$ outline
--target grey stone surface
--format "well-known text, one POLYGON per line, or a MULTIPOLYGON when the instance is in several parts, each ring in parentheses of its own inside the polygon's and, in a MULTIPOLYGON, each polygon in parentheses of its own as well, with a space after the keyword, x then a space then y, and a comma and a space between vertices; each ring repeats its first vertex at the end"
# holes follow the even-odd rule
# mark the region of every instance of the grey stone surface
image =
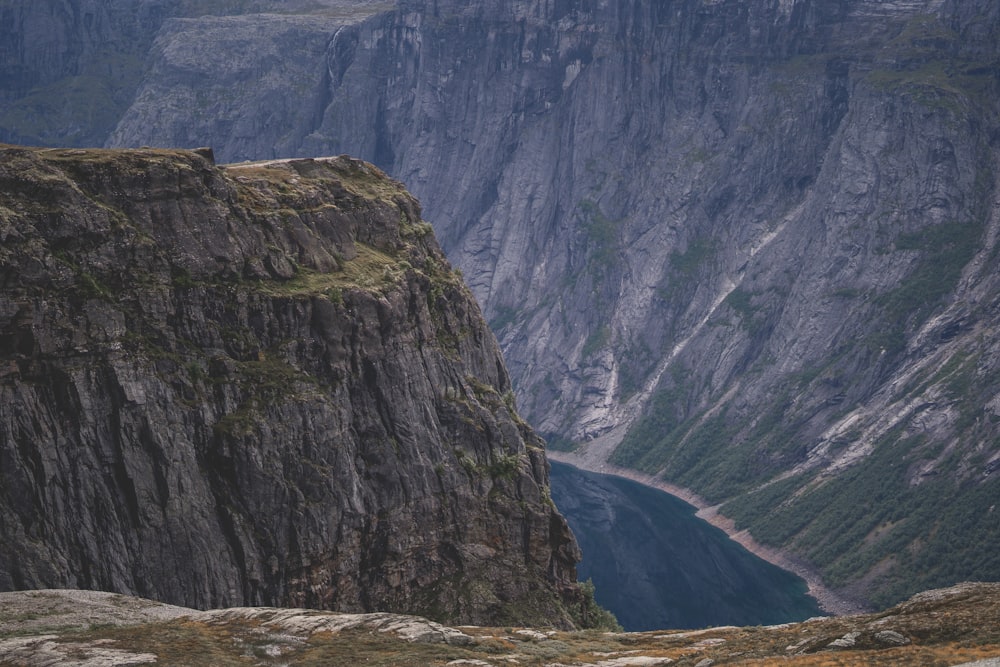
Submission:
POLYGON ((876 632, 874 638, 879 643, 888 646, 903 646, 911 643, 909 639, 898 632, 890 630, 876 632))
POLYGON ((442 255, 413 198, 371 166, 348 158, 259 164, 222 169, 193 153, 145 150, 129 152, 3 149, 0 164, 0 462, 0 589, 75 587, 131 593, 193 608, 270 605, 416 613, 453 621, 569 624, 566 605, 575 604, 577 547, 564 521, 547 498, 547 468, 541 441, 517 415, 500 351, 467 289, 442 255))

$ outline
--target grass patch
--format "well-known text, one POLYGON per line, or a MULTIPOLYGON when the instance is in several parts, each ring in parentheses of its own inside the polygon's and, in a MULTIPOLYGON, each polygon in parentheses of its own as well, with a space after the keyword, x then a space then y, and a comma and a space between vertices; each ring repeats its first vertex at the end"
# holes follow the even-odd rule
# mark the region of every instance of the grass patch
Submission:
POLYGON ((716 254, 716 246, 712 241, 704 239, 695 239, 688 244, 684 253, 672 252, 670 256, 671 267, 676 272, 686 277, 694 276, 704 264, 716 254))
POLYGON ((258 664, 253 655, 245 655, 243 647, 233 641, 229 629, 224 626, 179 620, 148 626, 107 627, 89 631, 78 636, 69 635, 64 638, 68 643, 85 637, 90 640, 111 639, 114 649, 156 654, 158 664, 177 665, 188 665, 192 667, 202 667, 258 664))
POLYGON ((915 251, 921 253, 915 267, 898 287, 878 296, 874 302, 883 309, 886 326, 866 342, 873 349, 882 349, 894 354, 905 348, 905 332, 910 322, 923 320, 942 303, 943 299, 954 290, 963 270, 981 246, 982 225, 970 222, 935 225, 916 232, 901 234, 895 241, 896 251, 915 251))
POLYGON ((499 332, 509 325, 515 322, 520 316, 520 310, 505 306, 498 306, 496 315, 490 320, 489 325, 494 332, 499 332))
POLYGON ((581 351, 581 360, 588 360, 605 346, 608 342, 610 338, 610 329, 606 326, 602 326, 591 333, 585 341, 581 351))
POLYGON ((398 285, 406 269, 397 259, 380 250, 368 245, 357 243, 357 257, 348 261, 344 261, 340 270, 324 273, 313 271, 299 267, 294 278, 286 281, 271 280, 258 282, 254 289, 269 296, 290 297, 323 296, 338 303, 343 301, 343 289, 348 288, 358 288, 366 290, 376 290, 398 285))
POLYGON ((942 56, 955 49, 959 36, 934 14, 917 14, 909 19, 899 34, 884 46, 885 62, 891 62, 893 66, 873 69, 867 76, 868 83, 878 89, 896 94, 905 94, 924 106, 959 114, 968 103, 991 103, 996 87, 994 76, 998 63, 978 62, 942 56))
POLYGON ((622 221, 609 218, 604 214, 599 205, 590 200, 582 200, 579 204, 581 227, 586 240, 588 257, 588 269, 596 281, 603 279, 608 271, 616 264, 619 258, 619 245, 618 236, 622 221))

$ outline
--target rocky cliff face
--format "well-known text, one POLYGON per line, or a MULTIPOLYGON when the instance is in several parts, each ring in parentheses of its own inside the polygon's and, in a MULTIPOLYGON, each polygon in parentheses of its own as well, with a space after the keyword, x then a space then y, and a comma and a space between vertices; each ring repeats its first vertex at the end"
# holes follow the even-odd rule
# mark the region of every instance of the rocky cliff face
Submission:
MULTIPOLYGON (((789 548, 838 586, 882 603, 966 577, 996 578, 1000 531, 992 518, 1000 456, 996 273, 1000 9, 991 0, 838 0, 625 2, 514 0, 498 3, 406 0, 389 11, 335 28, 315 74, 324 84, 302 96, 303 108, 283 117, 280 134, 255 119, 250 133, 231 120, 266 118, 269 105, 228 68, 191 71, 185 53, 222 65, 203 45, 224 42, 224 23, 211 35, 182 23, 162 34, 139 94, 110 137, 111 144, 215 144, 232 161, 278 154, 353 153, 373 160, 414 189, 498 333, 527 418, 557 445, 581 447, 583 465, 611 459, 694 489, 768 543, 789 548), (208 80, 214 106, 190 104, 208 80)), ((261 59, 256 65, 267 87, 288 60, 261 59)))
POLYGON ((517 415, 498 346, 460 276, 448 266, 412 196, 367 163, 345 158, 259 163, 219 169, 194 152, 35 150, 3 147, 0 175, 0 588, 76 587, 127 592, 199 608, 246 604, 418 612, 440 619, 568 624, 581 597, 575 586, 576 542, 549 499, 543 443, 517 415))

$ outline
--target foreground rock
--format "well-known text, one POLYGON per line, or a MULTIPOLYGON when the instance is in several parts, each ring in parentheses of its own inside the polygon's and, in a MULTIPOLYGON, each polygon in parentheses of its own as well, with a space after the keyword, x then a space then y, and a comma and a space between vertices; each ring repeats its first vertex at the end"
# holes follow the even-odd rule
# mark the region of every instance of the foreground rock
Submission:
POLYGON ((608 633, 476 627, 447 628, 418 617, 386 614, 357 615, 287 609, 234 609, 204 612, 159 606, 148 601, 109 594, 89 593, 82 604, 77 591, 41 591, 0 594, 0 661, 23 665, 113 665, 153 663, 161 665, 344 665, 373 664, 422 667, 476 665, 489 667, 502 665, 636 667, 654 665, 791 665, 846 664, 883 665, 925 665, 994 664, 1000 657, 1000 584, 965 584, 928 593, 879 614, 821 619, 774 627, 725 627, 686 632, 608 633), (80 615, 71 610, 76 603, 86 610, 80 615), (131 625, 124 616, 135 614, 131 625))
POLYGON ((196 608, 254 605, 304 606, 351 611, 391 610, 460 622, 571 624, 582 600, 575 583, 576 542, 548 498, 548 473, 541 441, 517 416, 500 352, 460 276, 447 265, 414 199, 375 168, 348 158, 261 163, 219 169, 201 154, 165 151, 33 150, 2 146, 0 163, 0 589, 71 587, 114 590, 196 608))

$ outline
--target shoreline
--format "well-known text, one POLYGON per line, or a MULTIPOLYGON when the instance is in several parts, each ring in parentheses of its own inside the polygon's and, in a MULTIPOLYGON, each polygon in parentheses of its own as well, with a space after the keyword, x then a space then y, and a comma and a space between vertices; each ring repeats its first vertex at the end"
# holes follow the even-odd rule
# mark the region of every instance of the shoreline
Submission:
POLYGON ((569 452, 546 450, 546 455, 550 460, 570 465, 589 472, 620 477, 659 490, 686 502, 696 509, 695 515, 722 531, 730 538, 758 557, 803 579, 807 585, 809 595, 815 599, 823 611, 834 616, 842 616, 869 612, 867 608, 834 592, 823 584, 818 572, 796 560, 780 550, 758 543, 747 530, 737 530, 734 521, 719 512, 719 505, 710 505, 706 500, 690 490, 662 481, 646 473, 617 466, 603 461, 596 464, 577 454, 569 452))

